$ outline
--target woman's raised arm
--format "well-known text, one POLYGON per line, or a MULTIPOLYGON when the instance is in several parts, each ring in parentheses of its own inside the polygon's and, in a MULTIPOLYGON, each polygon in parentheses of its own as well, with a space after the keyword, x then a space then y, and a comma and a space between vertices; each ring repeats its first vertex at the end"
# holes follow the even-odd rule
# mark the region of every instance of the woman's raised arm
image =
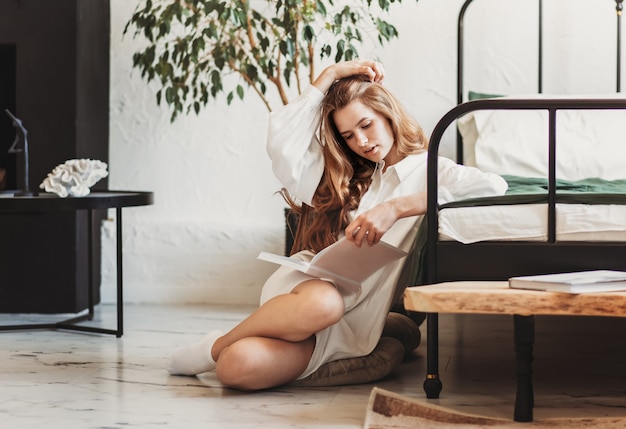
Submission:
POLYGON ((380 82, 384 79, 384 70, 381 63, 367 60, 353 60, 351 61, 341 62, 329 66, 322 71, 313 84, 316 87, 324 94, 327 92, 330 87, 335 81, 349 76, 364 75, 369 77, 371 81, 380 82))

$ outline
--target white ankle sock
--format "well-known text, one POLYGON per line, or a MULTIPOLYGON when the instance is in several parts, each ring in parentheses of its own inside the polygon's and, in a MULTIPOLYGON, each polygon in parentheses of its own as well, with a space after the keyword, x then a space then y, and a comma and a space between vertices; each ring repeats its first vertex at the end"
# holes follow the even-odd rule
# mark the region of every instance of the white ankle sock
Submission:
POLYGON ((216 340, 224 334, 220 331, 210 331, 202 340, 180 348, 170 357, 167 366, 167 371, 173 375, 197 375, 215 369, 216 363, 212 357, 211 353, 212 347, 216 340))

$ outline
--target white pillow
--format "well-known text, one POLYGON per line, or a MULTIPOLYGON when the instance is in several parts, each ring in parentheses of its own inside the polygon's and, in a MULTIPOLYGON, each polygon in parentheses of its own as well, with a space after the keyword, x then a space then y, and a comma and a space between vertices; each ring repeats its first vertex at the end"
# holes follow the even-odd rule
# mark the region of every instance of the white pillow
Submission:
MULTIPOLYGON (((548 114, 546 110, 480 110, 468 113, 458 120, 457 124, 462 137, 466 156, 465 164, 475 166, 487 172, 528 177, 548 177, 548 114)), ((557 110, 557 177, 566 180, 577 180, 596 177, 608 180, 626 179, 626 110, 557 110)), ((505 97, 512 98, 623 98, 623 94, 607 95, 598 96, 550 96, 546 95, 505 97)))

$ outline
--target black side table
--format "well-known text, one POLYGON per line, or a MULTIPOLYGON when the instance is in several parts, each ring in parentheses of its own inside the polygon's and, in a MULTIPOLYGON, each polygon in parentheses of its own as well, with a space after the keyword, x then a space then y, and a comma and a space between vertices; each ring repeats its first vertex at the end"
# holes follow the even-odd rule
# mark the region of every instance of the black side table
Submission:
POLYGON ((54 194, 44 193, 34 196, 23 196, 17 197, 10 193, 0 193, 0 213, 37 213, 59 211, 88 210, 88 271, 89 275, 88 308, 87 313, 68 319, 53 323, 35 324, 36 323, 0 326, 0 331, 26 329, 61 329, 108 334, 115 334, 119 339, 123 334, 123 281, 122 240, 122 208, 127 207, 151 205, 154 199, 152 192, 116 191, 95 191, 86 196, 78 198, 60 198, 54 194), (93 230, 94 210, 116 208, 116 235, 117 259, 116 263, 117 285, 117 329, 105 329, 97 327, 80 325, 77 323, 87 320, 92 320, 94 315, 93 278, 93 230))

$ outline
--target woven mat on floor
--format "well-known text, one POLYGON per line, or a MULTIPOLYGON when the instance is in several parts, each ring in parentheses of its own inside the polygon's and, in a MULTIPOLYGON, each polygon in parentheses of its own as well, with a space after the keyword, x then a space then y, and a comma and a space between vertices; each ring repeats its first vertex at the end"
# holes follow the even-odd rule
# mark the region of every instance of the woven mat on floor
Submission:
POLYGON ((626 418, 613 417, 601 418, 566 418, 537 420, 529 423, 515 422, 511 420, 485 417, 463 413, 432 404, 428 404, 425 400, 410 398, 374 387, 371 393, 364 425, 364 429, 477 429, 481 428, 542 429, 562 428, 575 429, 585 428, 620 429, 626 428, 626 418))

